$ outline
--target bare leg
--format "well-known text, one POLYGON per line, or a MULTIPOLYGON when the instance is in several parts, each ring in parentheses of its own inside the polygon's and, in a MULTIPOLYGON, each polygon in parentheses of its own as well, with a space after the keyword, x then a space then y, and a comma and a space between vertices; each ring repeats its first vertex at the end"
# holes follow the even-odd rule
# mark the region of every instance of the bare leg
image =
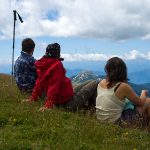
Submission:
POLYGON ((75 100, 79 107, 79 108, 84 106, 86 103, 88 107, 89 105, 89 107, 94 105, 95 103, 96 98, 95 94, 98 92, 96 92, 97 90, 97 86, 99 82, 96 80, 90 80, 92 81, 88 82, 88 84, 84 85, 81 89, 81 90, 76 93, 76 97, 75 100))
POLYGON ((77 111, 85 108, 88 105, 86 105, 91 97, 92 97, 97 89, 98 82, 95 80, 92 80, 88 81, 80 85, 74 89, 74 95, 72 99, 68 102, 64 104, 61 104, 61 106, 65 108, 69 108, 70 110, 77 111))
MULTIPOLYGON (((150 98, 146 98, 146 100, 145 105, 141 107, 137 107, 137 109, 142 116, 143 114, 149 117, 150 117, 150 98)), ((141 93, 140 97, 142 98, 143 97, 147 97, 148 95, 148 91, 146 90, 142 90, 141 93)))
MULTIPOLYGON (((150 117, 150 101, 146 101, 144 106, 140 107, 137 107, 138 112, 142 115, 146 115, 150 117)), ((149 100, 150 100, 150 99, 149 98, 149 100)))
POLYGON ((150 98, 146 98, 146 102, 149 103, 150 103, 150 98))

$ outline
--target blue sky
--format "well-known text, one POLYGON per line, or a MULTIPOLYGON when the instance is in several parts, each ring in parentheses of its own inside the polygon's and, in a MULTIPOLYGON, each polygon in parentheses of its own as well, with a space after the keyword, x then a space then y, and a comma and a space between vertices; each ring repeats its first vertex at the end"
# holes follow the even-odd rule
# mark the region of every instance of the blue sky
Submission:
POLYGON ((42 0, 0 0, 0 14, 1 12, 0 21, 0 65, 7 64, 11 64, 12 50, 13 19, 13 10, 16 9, 22 17, 25 22, 21 24, 17 19, 16 26, 15 60, 19 56, 21 48, 21 41, 27 37, 33 38, 36 44, 34 56, 38 59, 44 54, 47 44, 55 42, 60 43, 62 50, 62 55, 66 61, 97 61, 106 60, 115 55, 119 56, 126 60, 145 59, 149 61, 150 59, 150 24, 149 19, 150 11, 150 1, 146 0, 108 0, 59 0, 55 1, 51 0, 42 0))

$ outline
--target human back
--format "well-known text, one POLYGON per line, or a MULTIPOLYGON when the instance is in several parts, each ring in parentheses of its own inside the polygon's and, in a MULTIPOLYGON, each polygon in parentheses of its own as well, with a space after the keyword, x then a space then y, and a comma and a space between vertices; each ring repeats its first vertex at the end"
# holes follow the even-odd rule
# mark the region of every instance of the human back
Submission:
POLYGON ((32 57, 35 46, 35 44, 33 40, 29 38, 27 38, 22 41, 22 49, 21 54, 17 59, 15 62, 14 68, 14 72, 16 83, 21 92, 31 92, 35 84, 36 78, 37 78, 36 69, 34 65, 35 61, 34 57, 33 56, 32 57))
POLYGON ((52 43, 47 46, 45 55, 40 59, 35 62, 35 64, 37 71, 38 77, 36 81, 36 84, 32 92, 31 99, 31 101, 38 101, 38 100, 44 92, 46 95, 44 106, 42 109, 49 108, 53 108, 55 104, 56 105, 61 104, 68 101, 73 95, 73 88, 71 82, 71 80, 67 77, 66 76, 66 71, 61 61, 65 60, 64 59, 60 57, 60 45, 57 43, 52 43))
MULTIPOLYGON (((57 99, 57 102, 54 103, 62 103, 67 100, 73 95, 72 90, 73 90, 72 87, 71 80, 67 77, 65 76, 66 72, 60 59, 58 58, 54 58, 42 57, 42 58, 36 61, 35 64, 37 71, 38 78, 36 82, 36 85, 32 93, 32 98, 36 100, 38 95, 39 97, 42 93, 43 92, 47 95, 50 100, 53 95, 54 95, 55 98, 53 99, 57 99), (40 89, 42 90, 39 90, 40 89)), ((49 107, 48 100, 45 105, 48 107, 49 107)))
POLYGON ((100 120, 111 122, 115 122, 122 118, 122 115, 125 114, 124 116, 130 120, 132 120, 138 118, 145 113, 146 109, 145 105, 147 104, 148 97, 147 99, 145 93, 143 94, 139 97, 130 86, 127 82, 128 80, 127 73, 127 69, 126 65, 123 60, 117 57, 112 57, 114 58, 109 59, 105 65, 106 79, 102 80, 99 84, 97 89, 98 93, 96 101, 96 106, 97 118, 100 120), (133 107, 133 111, 129 109, 125 110, 126 99, 130 100, 137 107, 133 107), (133 112, 129 115, 128 111, 133 112))
POLYGON ((120 117, 125 105, 125 97, 124 99, 120 99, 116 94, 117 87, 120 86, 121 82, 119 82, 113 85, 112 87, 108 88, 107 87, 108 83, 107 83, 106 79, 103 79, 98 85, 97 93, 96 104, 96 108, 97 118, 102 121, 108 120, 106 121, 111 122, 113 122, 119 118, 120 117))

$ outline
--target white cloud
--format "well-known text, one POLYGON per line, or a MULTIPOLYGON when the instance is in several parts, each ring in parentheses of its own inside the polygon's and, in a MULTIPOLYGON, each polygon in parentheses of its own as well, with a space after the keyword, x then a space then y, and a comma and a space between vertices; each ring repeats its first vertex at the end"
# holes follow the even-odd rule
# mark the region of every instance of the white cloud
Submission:
POLYGON ((12 62, 12 60, 3 58, 4 59, 0 58, 0 65, 10 65, 12 62))
POLYGON ((150 60, 150 52, 144 53, 140 53, 140 52, 136 50, 133 50, 128 53, 122 54, 124 55, 111 55, 111 54, 109 55, 97 53, 81 54, 80 53, 74 54, 62 54, 62 56, 65 60, 66 61, 105 61, 112 57, 119 57, 125 60, 130 60, 141 59, 150 60))
POLYGON ((41 51, 45 51, 48 44, 45 42, 37 42, 36 46, 36 50, 41 51))
POLYGON ((139 59, 137 58, 141 59, 140 58, 146 59, 150 59, 150 57, 147 55, 150 54, 150 52, 144 54, 136 50, 131 50, 133 51, 128 52, 130 53, 124 54, 124 59, 130 60, 139 59))
MULTIPOLYGON (((146 60, 150 60, 150 51, 145 53, 142 53, 136 50, 133 50, 128 53, 127 53, 120 55, 116 55, 108 54, 110 55, 99 53, 76 53, 72 54, 68 53, 62 53, 61 56, 66 62, 70 62, 79 61, 84 63, 85 62, 86 64, 86 61, 106 61, 111 58, 114 57, 119 57, 123 59, 124 60, 137 60, 141 59, 146 60)), ((13 60, 7 59, 0 59, 0 65, 6 65, 11 64, 11 61, 13 60)), ((40 59, 42 55, 43 57, 44 53, 46 52, 41 50, 41 54, 35 55, 36 51, 34 54, 34 55, 36 59, 40 59)), ((47 44, 45 43, 41 43, 40 42, 39 47, 40 45, 42 50, 42 47, 46 47, 47 44)), ((19 57, 17 55, 14 60, 15 60, 19 57)))
POLYGON ((65 58, 66 61, 94 61, 103 60, 107 60, 108 58, 109 57, 103 54, 91 54, 93 53, 86 54, 82 54, 78 53, 76 54, 62 54, 62 57, 65 58))
POLYGON ((58 1, 50 0, 32 0, 0 0, 0 13, 2 14, 0 17, 0 38, 12 38, 13 17, 12 10, 16 9, 24 19, 24 23, 20 24, 17 20, 16 36, 55 36, 68 37, 72 36, 89 37, 107 39, 120 40, 124 40, 136 38, 145 39, 150 39, 150 24, 149 19, 150 11, 150 1, 146 0, 126 0, 122 1, 118 0, 56 0, 58 1), (52 17, 51 14, 52 12, 58 12, 52 17))

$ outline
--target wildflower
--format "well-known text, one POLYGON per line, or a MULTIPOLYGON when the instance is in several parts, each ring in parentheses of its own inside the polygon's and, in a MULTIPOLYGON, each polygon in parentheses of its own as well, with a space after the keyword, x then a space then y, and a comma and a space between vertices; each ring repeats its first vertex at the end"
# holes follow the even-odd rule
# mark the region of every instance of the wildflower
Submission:
POLYGON ((123 137, 127 137, 129 134, 130 133, 127 132, 123 133, 123 137))

